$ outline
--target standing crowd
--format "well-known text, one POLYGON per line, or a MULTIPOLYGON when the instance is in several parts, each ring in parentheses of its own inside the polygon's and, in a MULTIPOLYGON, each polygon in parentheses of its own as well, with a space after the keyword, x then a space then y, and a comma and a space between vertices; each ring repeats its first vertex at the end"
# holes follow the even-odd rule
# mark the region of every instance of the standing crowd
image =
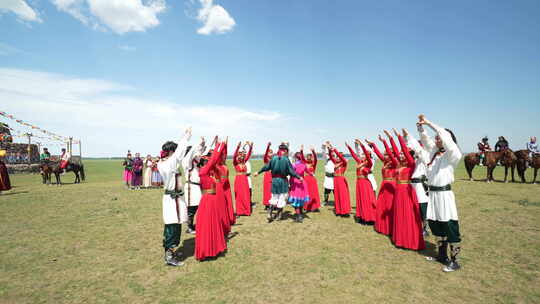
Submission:
POLYGON ((139 153, 135 153, 135 158, 133 158, 131 153, 129 150, 122 164, 124 168, 123 178, 126 188, 133 190, 140 190, 141 187, 146 189, 160 187, 163 185, 162 179, 157 167, 160 157, 153 158, 151 155, 147 155, 145 161, 141 158, 139 153))

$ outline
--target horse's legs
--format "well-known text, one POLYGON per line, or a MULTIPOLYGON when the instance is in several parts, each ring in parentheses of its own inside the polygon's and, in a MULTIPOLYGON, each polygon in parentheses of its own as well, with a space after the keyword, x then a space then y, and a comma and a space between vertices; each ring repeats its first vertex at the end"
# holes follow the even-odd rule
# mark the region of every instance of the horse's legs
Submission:
POLYGON ((512 181, 512 183, 516 183, 515 182, 514 174, 516 165, 514 163, 511 167, 512 181))
POLYGON ((489 184, 490 180, 491 182, 490 175, 492 171, 493 170, 491 166, 488 166, 487 168, 487 172, 486 183, 487 181, 489 184))
POLYGON ((466 169, 469 176, 469 180, 472 181, 473 181, 472 172, 475 165, 474 164, 470 164, 466 163, 466 169))
POLYGON ((80 183, 80 177, 78 171, 75 170, 74 172, 75 174, 75 182, 73 183, 80 183))
POLYGON ((504 182, 507 183, 508 182, 507 179, 508 170, 508 166, 505 165, 505 169, 504 182))

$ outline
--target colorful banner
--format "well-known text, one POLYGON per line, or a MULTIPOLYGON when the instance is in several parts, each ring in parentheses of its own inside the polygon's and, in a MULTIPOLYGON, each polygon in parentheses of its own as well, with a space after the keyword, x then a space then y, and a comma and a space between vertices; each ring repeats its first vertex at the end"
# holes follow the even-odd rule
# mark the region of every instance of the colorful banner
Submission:
MULTIPOLYGON (((0 111, 0 115, 16 121, 18 123, 25 126, 29 127, 33 129, 38 130, 47 135, 48 135, 48 137, 31 134, 32 137, 34 137, 42 139, 53 140, 65 142, 69 142, 69 137, 62 136, 49 131, 43 129, 39 127, 28 123, 22 120, 18 119, 17 119, 12 115, 8 114, 4 111, 0 111)), ((27 133, 23 133, 6 126, 9 130, 17 133, 16 137, 24 136, 28 136, 27 133)), ((80 140, 72 140, 73 145, 74 144, 78 144, 80 140)))

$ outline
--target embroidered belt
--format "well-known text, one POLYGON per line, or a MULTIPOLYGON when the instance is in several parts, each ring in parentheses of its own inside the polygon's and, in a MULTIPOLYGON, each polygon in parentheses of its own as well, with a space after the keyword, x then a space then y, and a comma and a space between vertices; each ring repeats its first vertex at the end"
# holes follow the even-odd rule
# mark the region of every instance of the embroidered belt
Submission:
POLYGON ((411 180, 397 180, 397 184, 410 184, 411 182, 411 180))
POLYGON ((442 186, 433 186, 429 185, 428 188, 429 191, 438 192, 447 191, 451 191, 451 186, 449 183, 448 185, 442 186))
POLYGON ((411 183, 422 183, 422 179, 420 178, 412 178, 411 181, 411 183))
POLYGON ((277 174, 272 174, 272 178, 279 178, 286 179, 286 176, 285 175, 277 174))
POLYGON ((187 181, 188 184, 196 185, 200 186, 201 184, 200 183, 196 183, 191 181, 187 181))
POLYGON ((325 173, 325 176, 331 178, 333 178, 335 176, 334 173, 325 173))
POLYGON ((203 196, 204 194, 208 194, 212 195, 216 194, 216 189, 206 189, 202 190, 202 192, 203 196))
POLYGON ((182 190, 165 190, 165 193, 163 194, 171 196, 172 199, 176 199, 182 197, 184 195, 184 191, 182 190))
POLYGON ((243 172, 237 172, 236 175, 247 175, 247 173, 243 172))
POLYGON ((357 175, 357 179, 367 179, 367 176, 363 175, 357 175))

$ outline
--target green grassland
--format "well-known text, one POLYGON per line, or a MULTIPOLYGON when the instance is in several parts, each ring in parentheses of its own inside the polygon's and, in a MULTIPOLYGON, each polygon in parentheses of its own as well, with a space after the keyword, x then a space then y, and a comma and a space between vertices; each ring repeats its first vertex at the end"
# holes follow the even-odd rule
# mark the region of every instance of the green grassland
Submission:
MULTIPOLYGON (((329 207, 311 215, 300 225, 290 220, 268 224, 259 203, 252 217, 241 217, 233 230, 238 233, 229 243, 226 255, 214 261, 198 262, 193 258, 194 237, 182 234, 187 257, 185 266, 179 268, 165 267, 162 256, 161 190, 128 191, 122 186, 120 160, 86 160, 87 181, 80 185, 68 184, 61 187, 42 185, 39 175, 16 175, 11 177, 15 189, 0 195, 1 232, 0 237, 0 303, 372 303, 540 303, 540 185, 513 183, 486 183, 482 181, 468 182, 462 164, 457 171, 455 187, 463 239, 461 258, 462 269, 454 273, 443 273, 439 264, 427 262, 423 256, 435 253, 434 237, 427 238, 428 248, 421 253, 394 248, 388 238, 374 232, 372 227, 355 224, 353 218, 336 218, 329 207)), ((262 176, 254 180, 254 201, 260 202, 262 176)), ((348 175, 354 201, 354 166, 350 166, 348 175)), ((485 168, 476 168, 475 178, 485 178, 485 168)), ((501 180, 504 169, 496 168, 495 178, 501 180)), ((63 177, 64 182, 72 182, 73 174, 63 177)), ((254 170, 262 165, 260 161, 253 161, 254 170)), ((317 173, 322 184, 322 167, 317 173)), ((380 180, 378 168, 375 176, 380 180)))

